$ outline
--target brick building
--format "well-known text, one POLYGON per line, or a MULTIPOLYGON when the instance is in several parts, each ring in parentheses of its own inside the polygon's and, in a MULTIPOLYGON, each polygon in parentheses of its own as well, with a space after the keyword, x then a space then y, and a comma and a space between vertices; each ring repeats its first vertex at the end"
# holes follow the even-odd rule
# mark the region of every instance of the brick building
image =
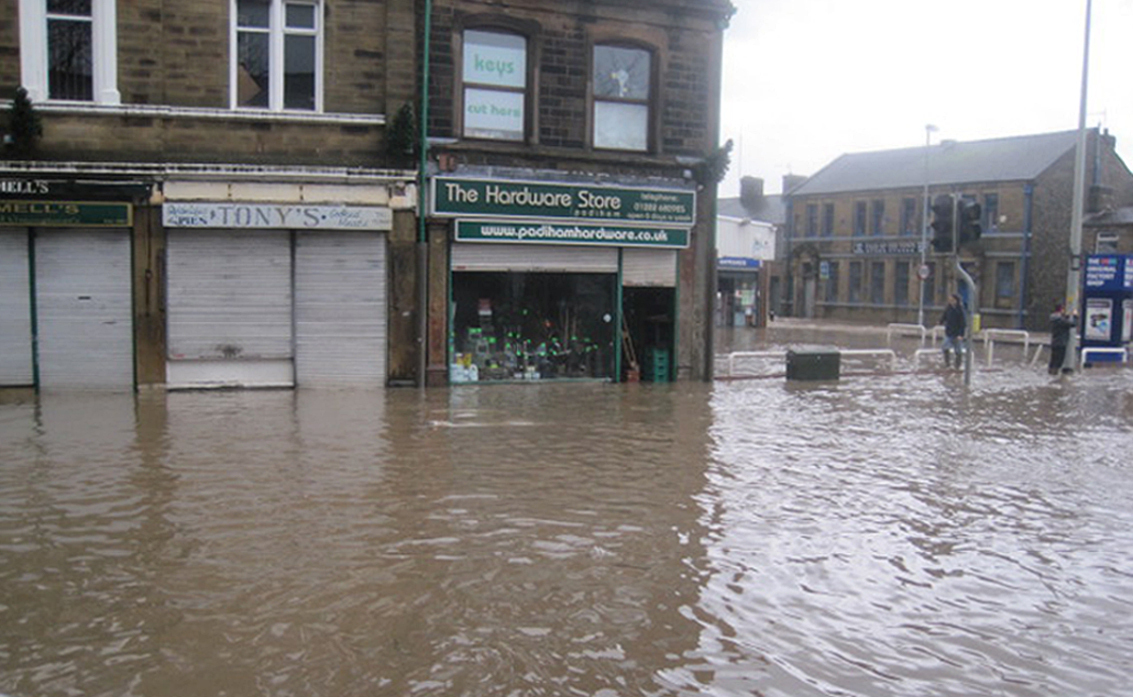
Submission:
MULTIPOLYGON (((939 194, 953 194, 978 202, 982 209, 982 238, 960 252, 960 262, 976 283, 979 294, 975 307, 987 327, 1045 329, 1051 306, 1065 295, 1077 131, 968 142, 947 141, 930 147, 842 155, 790 193, 788 207, 789 281, 785 299, 794 315, 876 323, 914 323, 922 307, 926 325, 935 323, 949 294, 959 290, 950 255, 936 254, 929 245, 922 258, 926 181, 929 201, 939 194), (923 260, 929 276, 922 286, 918 272, 923 260)), ((1088 133, 1087 214, 1133 203, 1133 175, 1114 151, 1115 138, 1094 128, 1088 133)))
MULTIPOLYGON (((690 176, 714 145, 721 34, 731 6, 716 0, 690 0, 637 7, 621 2, 593 3, 575 13, 545 1, 511 5, 393 0, 211 0, 173 5, 142 0, 0 0, 0 91, 24 86, 43 131, 32 152, 17 123, 8 124, 0 170, 0 387, 93 388, 414 384, 424 379, 423 365, 447 367, 448 249, 456 218, 436 217, 423 244, 414 122, 425 44, 431 60, 429 171, 485 179, 553 179, 577 199, 584 184, 591 212, 630 203, 619 189, 634 188, 638 209, 697 205, 690 176), (647 56, 646 96, 637 92, 639 64, 615 66, 613 82, 629 92, 593 90, 589 60, 641 56, 647 56), (618 114, 602 123, 644 123, 645 131, 593 135, 591 113, 618 114), (482 46, 479 69, 465 65, 460 45, 482 46), (522 55, 521 77, 503 74, 504 62, 522 55), (424 298, 429 304, 428 342, 420 341, 424 298), (424 41, 425 8, 432 5, 430 42, 424 41)), ((710 361, 696 329, 702 260, 696 248, 711 241, 699 209, 650 215, 678 218, 675 236, 693 240, 681 249, 680 345, 687 374, 703 377, 710 361)), ((674 228, 649 221, 620 232, 651 243, 674 228)), ((617 282, 611 284, 610 325, 621 317, 617 282)), ((552 268, 560 245, 536 248, 552 268)), ((460 214, 468 223, 493 219, 460 214)))
POLYGON ((505 7, 480 0, 434 0, 429 52, 430 217, 422 235, 428 243, 428 372, 430 383, 522 379, 702 379, 711 376, 711 313, 713 293, 713 217, 715 178, 704 174, 717 142, 722 33, 732 9, 727 0, 597 1, 567 12, 552 12, 544 0, 516 0, 505 7))

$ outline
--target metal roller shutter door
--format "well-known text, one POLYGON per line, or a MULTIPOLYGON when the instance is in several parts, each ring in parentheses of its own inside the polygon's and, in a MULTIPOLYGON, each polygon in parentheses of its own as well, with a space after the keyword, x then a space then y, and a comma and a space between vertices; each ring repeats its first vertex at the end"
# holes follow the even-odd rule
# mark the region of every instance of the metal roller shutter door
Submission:
POLYGON ((673 250, 641 249, 627 248, 622 251, 622 280, 623 286, 675 287, 677 283, 677 252, 673 250))
POLYGON ((586 273, 617 273, 617 252, 616 248, 590 247, 574 247, 543 245, 458 243, 453 245, 451 267, 455 271, 575 272, 586 273))
POLYGON ((386 242, 383 235, 360 233, 299 232, 296 239, 295 270, 296 384, 301 387, 326 386, 378 387, 385 385, 387 343, 386 242))
POLYGON ((0 386, 31 386, 33 382, 33 363, 32 356, 28 232, 23 228, 0 230, 0 386))
POLYGON ((293 383, 292 294, 290 232, 253 232, 172 230, 167 241, 169 386, 174 387, 226 385, 259 386, 285 386, 293 383))
POLYGON ((112 230, 53 230, 39 233, 35 240, 35 266, 40 383, 43 389, 103 389, 128 390, 134 388, 130 244, 127 232, 112 230))

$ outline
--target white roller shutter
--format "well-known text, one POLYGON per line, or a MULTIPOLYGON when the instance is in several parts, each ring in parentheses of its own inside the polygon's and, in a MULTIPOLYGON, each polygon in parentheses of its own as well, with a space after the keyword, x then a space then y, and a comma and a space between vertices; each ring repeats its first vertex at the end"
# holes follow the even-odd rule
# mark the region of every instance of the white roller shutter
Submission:
POLYGON ((622 286, 676 287, 677 283, 677 250, 669 250, 625 248, 622 254, 622 286))
POLYGON ((385 236, 376 234, 352 232, 299 232, 296 239, 295 270, 296 384, 301 387, 322 386, 376 387, 385 385, 387 342, 386 257, 385 236))
POLYGON ((130 244, 127 232, 119 230, 52 230, 38 233, 35 242, 35 264, 40 384, 43 389, 133 389, 133 337, 132 333, 130 244))
POLYGON ((233 385, 248 386, 281 386, 293 383, 292 293, 290 232, 280 231, 171 230, 167 241, 168 379, 170 387, 233 385))
POLYGON ((29 274, 28 233, 25 228, 0 229, 0 386, 31 386, 33 382, 33 370, 31 332, 31 312, 29 274))
POLYGON ((453 271, 515 271, 548 272, 617 273, 617 249, 591 246, 566 246, 481 243, 457 243, 452 246, 452 257, 451 266, 453 271))

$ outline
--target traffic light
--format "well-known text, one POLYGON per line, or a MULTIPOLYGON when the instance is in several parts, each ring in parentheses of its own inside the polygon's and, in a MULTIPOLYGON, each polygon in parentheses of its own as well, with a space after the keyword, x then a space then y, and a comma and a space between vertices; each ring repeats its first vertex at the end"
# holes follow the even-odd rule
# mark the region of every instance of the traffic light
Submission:
POLYGON ((981 218, 982 213, 980 204, 970 199, 961 199, 958 203, 958 229, 959 245, 963 246, 978 241, 982 233, 981 218))
POLYGON ((937 252, 951 252, 953 248, 953 199, 951 195, 941 194, 934 199, 931 207, 933 218, 931 225, 933 230, 932 247, 937 252))

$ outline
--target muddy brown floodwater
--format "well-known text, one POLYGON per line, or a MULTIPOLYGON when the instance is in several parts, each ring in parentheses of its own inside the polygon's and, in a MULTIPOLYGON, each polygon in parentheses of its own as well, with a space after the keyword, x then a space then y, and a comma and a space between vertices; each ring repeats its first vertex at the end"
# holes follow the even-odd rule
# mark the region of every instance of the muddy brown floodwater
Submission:
POLYGON ((956 373, 890 374, 813 384, 768 380, 672 385, 517 385, 375 392, 263 391, 129 395, 57 394, 0 401, 0 692, 12 697, 115 696, 589 695, 948 696, 1128 695, 1133 679, 1133 371, 1108 369, 1052 381, 1040 368, 1020 363, 977 374, 970 389, 956 373))

